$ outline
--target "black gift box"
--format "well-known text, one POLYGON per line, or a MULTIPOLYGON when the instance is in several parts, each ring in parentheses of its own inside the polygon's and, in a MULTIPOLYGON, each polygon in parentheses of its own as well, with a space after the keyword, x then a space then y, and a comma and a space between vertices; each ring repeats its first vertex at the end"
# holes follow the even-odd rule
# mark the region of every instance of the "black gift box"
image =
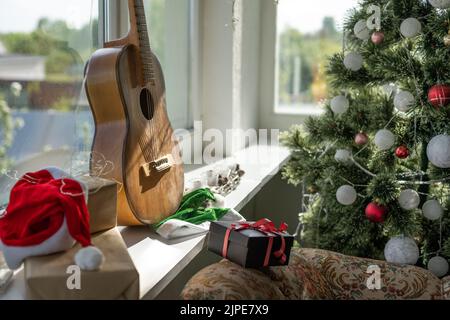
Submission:
MULTIPOLYGON (((273 266, 288 265, 290 253, 293 243, 293 236, 286 232, 282 233, 285 243, 285 251, 286 259, 284 263, 273 254, 280 249, 282 242, 281 235, 275 234, 269 235, 257 230, 251 228, 242 230, 231 230, 228 242, 228 247, 226 257, 229 260, 246 268, 258 268, 264 266, 264 262, 269 244, 269 238, 273 236, 273 243, 270 255, 268 266, 273 266)), ((233 222, 219 222, 211 222, 209 235, 208 250, 217 254, 223 256, 224 241, 226 240, 226 233, 232 224, 239 228, 239 223, 233 222)), ((246 222, 251 224, 253 222, 246 222)))

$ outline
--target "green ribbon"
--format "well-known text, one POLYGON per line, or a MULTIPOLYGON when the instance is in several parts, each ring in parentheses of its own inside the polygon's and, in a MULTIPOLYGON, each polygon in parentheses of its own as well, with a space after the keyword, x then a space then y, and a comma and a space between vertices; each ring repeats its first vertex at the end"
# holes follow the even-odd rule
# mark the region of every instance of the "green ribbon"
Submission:
POLYGON ((169 220, 176 219, 188 222, 197 225, 207 221, 216 221, 221 219, 230 209, 226 208, 220 208, 206 207, 208 200, 215 201, 215 197, 210 189, 205 188, 203 189, 199 189, 185 195, 182 200, 179 208, 175 214, 154 225, 156 229, 169 220))

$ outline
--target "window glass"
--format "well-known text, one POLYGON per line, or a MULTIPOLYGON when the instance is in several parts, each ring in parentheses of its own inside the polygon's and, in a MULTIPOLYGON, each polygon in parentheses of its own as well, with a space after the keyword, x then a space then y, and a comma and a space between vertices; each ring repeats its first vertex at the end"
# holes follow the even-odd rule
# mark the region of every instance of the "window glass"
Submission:
POLYGON ((5 202, 8 188, 15 183, 14 176, 51 165, 56 165, 67 169, 75 152, 89 150, 93 134, 93 121, 83 87, 83 74, 85 64, 92 52, 99 47, 99 30, 98 26, 99 0, 42 0, 38 1, 20 0, 1 0, 0 5, 0 12, 5 13, 0 20, 0 169, 3 173, 0 177, 0 204, 5 202))
POLYGON ((293 0, 278 0, 277 33, 278 56, 277 69, 277 96, 276 111, 287 111, 311 113, 320 111, 319 102, 327 97, 327 86, 325 76, 326 58, 342 49, 343 34, 342 29, 343 20, 347 11, 357 5, 358 0, 317 0, 308 4, 303 1, 293 0))
POLYGON ((189 118, 190 99, 189 88, 189 67, 190 49, 189 45, 190 27, 189 23, 190 19, 190 1, 186 0, 145 0, 144 5, 146 9, 147 24, 149 31, 150 44, 152 49, 161 63, 164 74, 166 85, 166 93, 167 107, 170 120, 174 128, 190 128, 193 120, 189 118))

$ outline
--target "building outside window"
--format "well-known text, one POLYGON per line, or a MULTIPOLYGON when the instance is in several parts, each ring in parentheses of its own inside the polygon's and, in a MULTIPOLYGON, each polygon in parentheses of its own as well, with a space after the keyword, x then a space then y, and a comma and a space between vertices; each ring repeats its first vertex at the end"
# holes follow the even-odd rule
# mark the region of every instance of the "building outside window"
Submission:
POLYGON ((279 0, 277 14, 277 49, 278 53, 276 91, 276 112, 288 112, 312 114, 321 112, 320 102, 327 97, 327 87, 325 73, 326 62, 328 57, 342 49, 343 40, 342 25, 346 12, 357 4, 357 0, 316 0, 313 5, 305 6, 303 1, 293 0, 279 0))

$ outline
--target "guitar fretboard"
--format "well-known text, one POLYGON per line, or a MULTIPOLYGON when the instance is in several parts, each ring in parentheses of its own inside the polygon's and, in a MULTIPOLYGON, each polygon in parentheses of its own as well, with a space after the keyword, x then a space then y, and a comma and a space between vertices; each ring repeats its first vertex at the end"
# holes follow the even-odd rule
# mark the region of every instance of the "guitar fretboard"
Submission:
POLYGON ((155 83, 155 77, 154 68, 151 50, 149 39, 144 5, 142 0, 134 0, 134 8, 136 19, 136 28, 138 33, 140 50, 141 59, 143 68, 143 78, 146 83, 150 82, 153 86, 155 83))

